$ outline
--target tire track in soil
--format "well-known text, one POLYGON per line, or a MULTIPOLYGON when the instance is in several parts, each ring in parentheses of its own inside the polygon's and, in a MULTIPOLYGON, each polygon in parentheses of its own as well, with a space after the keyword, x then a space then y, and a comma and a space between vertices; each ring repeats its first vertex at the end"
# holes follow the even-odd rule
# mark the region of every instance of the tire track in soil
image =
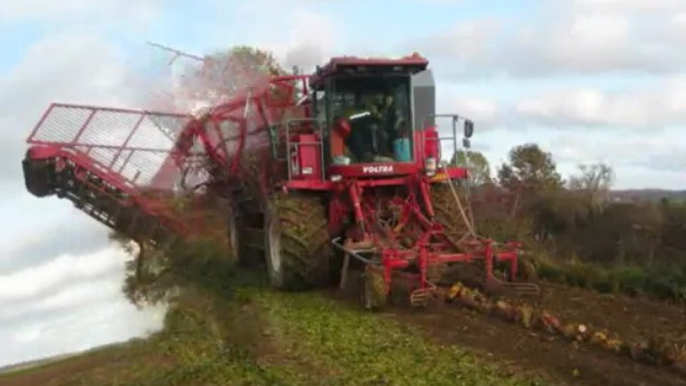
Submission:
POLYGON ((659 335, 666 336, 686 336, 686 307, 659 301, 652 300, 645 297, 632 297, 618 294, 614 295, 600 293, 589 290, 548 283, 541 283, 543 294, 538 305, 564 320, 573 321, 608 329, 623 337, 632 338, 649 338, 649 334, 653 336, 659 335))
POLYGON ((608 386, 679 386, 686 385, 686 377, 670 369, 666 368, 644 365, 627 358, 593 348, 574 344, 560 338, 534 332, 506 322, 452 305, 446 304, 440 307, 417 312, 403 307, 390 307, 383 316, 417 327, 426 337, 443 344, 457 344, 473 351, 480 356, 496 362, 505 362, 505 366, 513 371, 525 373, 531 371, 542 374, 554 382, 571 385, 608 386))
MULTIPOLYGON (((402 301, 395 301, 380 313, 379 317, 397 321, 417 329, 420 334, 440 344, 459 346, 488 362, 503 367, 504 371, 522 374, 536 374, 550 380, 553 384, 597 386, 686 386, 686 375, 667 367, 644 365, 629 358, 588 346, 567 341, 562 338, 531 330, 452 304, 436 302, 424 310, 414 310, 402 301)), ((614 315, 613 310, 620 309, 624 311, 631 300, 621 296, 612 298, 590 291, 551 286, 554 290, 544 287, 545 293, 551 293, 542 304, 549 304, 550 299, 561 299, 556 308, 565 310, 566 316, 573 316, 575 321, 583 322, 587 312, 593 321, 599 320, 601 311, 614 316, 605 318, 603 325, 611 328, 617 323, 620 331, 634 331, 647 325, 651 316, 664 320, 665 315, 676 316, 681 313, 677 307, 646 300, 634 301, 633 315, 614 315), (591 306, 579 307, 579 295, 591 306), (563 296, 569 289, 576 297, 563 296), (645 315, 639 314, 649 309, 654 313, 645 315), (563 308, 576 305, 575 309, 563 308), (639 320, 636 326, 630 324, 639 320), (636 307, 641 303, 645 307, 636 307), (602 297, 605 301, 597 302, 602 297)), ((357 289, 349 290, 344 293, 329 294, 350 306, 359 307, 357 289)), ((682 320, 678 318, 669 324, 678 324, 682 320)), ((352 289, 360 284, 350 282, 352 289)))

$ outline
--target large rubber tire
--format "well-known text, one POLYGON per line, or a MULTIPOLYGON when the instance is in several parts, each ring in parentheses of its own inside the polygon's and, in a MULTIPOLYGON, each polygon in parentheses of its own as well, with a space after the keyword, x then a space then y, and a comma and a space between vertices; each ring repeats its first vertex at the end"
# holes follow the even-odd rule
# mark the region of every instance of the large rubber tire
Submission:
POLYGON ((26 189, 35 196, 40 198, 49 196, 54 193, 53 180, 53 169, 48 160, 33 160, 26 158, 22 163, 26 189))
POLYGON ((265 258, 271 285, 275 288, 287 291, 294 291, 305 290, 322 287, 329 283, 330 273, 329 268, 330 262, 333 257, 333 250, 327 228, 327 221, 325 208, 317 198, 294 194, 277 193, 269 201, 265 216, 265 258))

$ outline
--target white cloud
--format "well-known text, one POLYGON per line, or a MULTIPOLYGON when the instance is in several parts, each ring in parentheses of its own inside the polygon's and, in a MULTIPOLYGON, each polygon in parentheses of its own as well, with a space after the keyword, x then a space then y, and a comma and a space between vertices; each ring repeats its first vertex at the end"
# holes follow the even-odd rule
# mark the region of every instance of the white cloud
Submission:
POLYGON ((642 15, 646 13, 651 13, 655 12, 662 13, 667 12, 684 11, 684 6, 683 1, 679 0, 555 0, 566 5, 571 5, 576 12, 583 13, 614 13, 637 14, 642 15))
POLYGON ((0 338, 4 345, 0 355, 0 363, 15 362, 44 356, 85 349, 98 345, 130 338, 161 327, 164 305, 139 311, 125 299, 121 291, 124 275, 125 256, 121 250, 113 248, 104 251, 76 257, 65 255, 45 264, 8 275, 0 276, 0 338))
POLYGON ((671 126, 686 126, 686 74, 664 78, 636 86, 607 91, 600 87, 586 86, 575 86, 557 87, 553 85, 541 87, 537 90, 526 89, 518 99, 489 97, 482 93, 477 96, 460 96, 460 87, 450 87, 447 92, 438 91, 438 111, 456 113, 473 119, 479 127, 492 128, 503 125, 513 129, 523 129, 540 126, 562 129, 573 127, 583 130, 587 128, 608 130, 617 129, 639 129, 648 132, 655 132, 671 126))
POLYGON ((630 132, 624 132, 620 134, 605 131, 587 133, 570 131, 561 135, 553 136, 545 143, 553 152, 560 162, 569 166, 583 163, 603 161, 616 168, 619 188, 643 188, 659 186, 674 189, 682 189, 686 182, 686 175, 682 172, 686 166, 686 143, 681 140, 682 134, 681 130, 675 129, 670 129, 651 135, 646 133, 630 132))
POLYGON ((48 2, 40 0, 24 0, 22 1, 6 1, 0 2, 0 21, 12 22, 35 21, 62 21, 79 19, 81 20, 106 19, 110 21, 117 19, 123 19, 131 21, 148 22, 154 18, 157 12, 157 8, 161 3, 157 0, 102 0, 98 1, 84 0, 65 0, 58 2, 48 2))
POLYGON ((492 130, 475 134, 474 143, 484 143, 490 145, 483 151, 494 168, 507 161, 507 154, 513 147, 526 143, 537 143, 546 151, 551 152, 559 170, 564 177, 578 171, 576 166, 582 163, 605 162, 615 169, 617 177, 615 187, 620 189, 645 188, 683 189, 686 184, 686 174, 682 173, 686 166, 686 144, 682 139, 682 131, 678 129, 669 129, 656 133, 645 133, 634 131, 598 130, 591 131, 585 130, 533 128, 525 131, 512 130, 507 127, 502 127, 492 130))
POLYGON ((487 122, 493 121, 497 118, 499 111, 497 104, 492 101, 484 99, 468 98, 459 98, 455 104, 459 111, 464 111, 465 116, 472 117, 476 120, 487 122))
POLYGON ((21 198, 11 197, 6 199, 18 207, 7 210, 0 204, 0 212, 10 214, 15 211, 21 213, 22 222, 3 234, 9 237, 5 240, 0 241, 0 276, 25 269, 29 267, 35 267, 66 254, 79 255, 92 253, 108 248, 108 229, 88 216, 71 207, 64 201, 35 198, 25 192, 21 198), (21 204, 28 205, 32 204, 36 211, 25 207, 21 204), (46 210, 51 211, 51 216, 45 217, 46 210), (68 222, 70 226, 65 228, 64 222, 68 222), (23 200, 28 197, 31 201, 23 200))
POLYGON ((613 164, 623 166, 635 165, 646 159, 646 155, 658 153, 664 151, 669 144, 669 140, 663 136, 650 137, 638 134, 609 135, 605 133, 595 134, 586 134, 568 132, 554 137, 548 142, 557 144, 554 151, 559 160, 580 163, 613 160, 613 164), (597 146, 600 142, 603 146, 597 146))
POLYGON ((471 21, 462 22, 451 29, 435 32, 424 38, 411 40, 407 45, 434 58, 445 60, 444 65, 450 67, 446 74, 461 79, 502 74, 518 77, 539 77, 555 74, 594 74, 627 71, 655 74, 677 73, 684 70, 686 61, 686 52, 683 48, 686 29, 683 16, 686 6, 683 1, 659 1, 573 0, 568 1, 557 0, 543 3, 537 12, 546 15, 544 19, 510 19, 471 21))
POLYGON ((502 122, 504 105, 500 104, 496 101, 488 98, 468 97, 447 97, 438 102, 437 111, 439 113, 457 114, 472 120, 477 126, 489 129, 494 127, 502 122))
POLYGON ((682 45, 686 45, 686 12, 683 12, 672 16, 670 21, 665 29, 664 38, 673 40, 675 44, 682 45))
POLYGON ((85 256, 78 256, 64 255, 42 265, 28 268, 23 270, 0 276, 0 302, 6 303, 32 299, 43 296, 52 292, 56 289, 74 282, 91 279, 122 269, 123 260, 127 255, 113 247, 85 256))
POLYGON ((674 24, 667 13, 645 20, 639 16, 626 12, 609 13, 587 12, 579 12, 576 8, 566 9, 562 6, 558 14, 553 17, 551 22, 545 23, 531 29, 527 35, 520 35, 520 40, 509 50, 503 50, 507 53, 495 58, 502 59, 510 73, 534 76, 544 73, 599 73, 626 70, 654 73, 674 73, 682 69, 686 54, 681 47, 669 38, 662 38, 674 24), (511 60, 505 56, 515 54, 515 51, 528 53, 511 60))
POLYGON ((334 42, 334 24, 332 18, 327 15, 317 13, 304 9, 296 9, 289 19, 291 26, 290 31, 284 47, 282 48, 275 47, 275 54, 278 55, 286 66, 296 66, 309 70, 313 69, 315 65, 320 64, 326 60, 329 53, 334 42))
POLYGON ((431 58, 457 58, 458 62, 453 65, 463 62, 476 66, 489 60, 489 41, 497 37, 502 30, 502 21, 492 18, 463 22, 450 29, 419 38, 415 38, 406 43, 403 51, 418 49, 424 56, 431 58))
MULTIPOLYGON (((50 103, 55 101, 100 104, 118 104, 126 99, 127 72, 121 56, 114 47, 96 36, 85 36, 77 34, 55 34, 28 46, 24 56, 15 67, 0 78, 0 162, 7 165, 0 174, 4 192, 21 193, 27 198, 7 197, 0 208, 5 215, 0 223, 0 228, 12 228, 7 234, 13 234, 12 242, 19 242, 23 236, 16 234, 16 229, 22 229, 27 235, 36 235, 36 230, 51 226, 51 221, 65 214, 63 210, 47 210, 47 201, 37 205, 29 199, 23 183, 20 163, 27 147, 25 139, 50 103), (22 215, 24 221, 16 225, 16 215, 22 215), (34 213, 40 209, 43 213, 34 213)), ((64 205, 67 203, 54 201, 54 205, 64 205)))
POLYGON ((416 1, 425 3, 436 4, 445 4, 450 5, 459 4, 464 2, 468 0, 413 0, 416 1))
POLYGON ((53 35, 36 43, 28 48, 22 61, 2 80, 1 105, 9 112, 15 113, 29 108, 42 109, 50 102, 56 100, 89 104, 121 104, 124 100, 129 74, 125 65, 123 53, 108 41, 97 36, 65 33, 53 35))
MULTIPOLYGON (((297 65, 305 71, 312 71, 316 65, 321 64, 340 47, 336 44, 340 39, 334 18, 331 15, 313 10, 306 6, 315 2, 308 0, 303 0, 295 4, 291 1, 277 0, 264 0, 266 1, 244 2, 237 4, 228 4, 220 11, 235 13, 249 17, 256 14, 261 16, 251 24, 252 31, 249 43, 268 50, 289 70, 292 66, 297 65)), ((225 33, 226 26, 222 26, 217 33, 225 33)))
POLYGON ((65 312, 50 315, 46 317, 27 320, 18 327, 11 329, 0 327, 0 339, 3 343, 3 348, 0 352, 0 363, 15 363, 38 358, 80 351, 117 341, 122 341, 158 330, 163 325, 164 308, 160 307, 140 311, 122 299, 76 306, 65 312))
POLYGON ((23 329, 19 331, 15 334, 15 338, 16 342, 24 344, 27 343, 31 343, 39 339, 41 335, 42 330, 37 326, 33 325, 23 329))
POLYGON ((96 35, 86 35, 65 33, 52 35, 28 47, 25 55, 13 70, 0 80, 0 161, 17 167, 4 168, 0 175, 0 179, 16 184, 21 182, 19 162, 23 157, 26 147, 25 140, 50 103, 57 102, 120 107, 140 107, 141 102, 153 99, 153 90, 142 87, 126 64, 126 55, 110 42, 96 35))
POLYGON ((574 88, 553 91, 536 97, 524 99, 517 103, 516 110, 523 118, 538 123, 561 126, 576 125, 592 125, 615 126, 627 128, 648 128, 656 130, 671 125, 686 125, 686 76, 679 76, 662 80, 659 84, 618 93, 603 92, 599 89, 587 87, 574 88))
POLYGON ((50 18, 64 16, 71 16, 75 13, 90 12, 99 7, 96 3, 88 0, 69 0, 58 3, 52 2, 46 2, 38 0, 27 0, 23 1, 7 1, 0 3, 0 14, 3 20, 37 19, 50 18))

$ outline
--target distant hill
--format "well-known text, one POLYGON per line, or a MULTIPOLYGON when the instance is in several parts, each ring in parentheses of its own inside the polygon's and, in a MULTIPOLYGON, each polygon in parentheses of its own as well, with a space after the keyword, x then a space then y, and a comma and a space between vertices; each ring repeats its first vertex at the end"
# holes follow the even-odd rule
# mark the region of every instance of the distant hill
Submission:
POLYGON ((647 201, 656 202, 661 200, 664 198, 675 201, 686 201, 686 190, 672 190, 650 189, 640 189, 636 190, 613 190, 611 193, 612 198, 617 201, 647 201))
POLYGON ((66 354, 54 356, 47 358, 43 358, 11 365, 8 366, 0 367, 0 375, 10 373, 22 371, 43 366, 52 363, 62 361, 74 356, 80 355, 80 353, 75 354, 66 354))
MULTIPOLYGON (((46 366, 57 362, 61 362, 74 357, 85 356, 109 349, 111 347, 116 347, 121 345, 121 343, 112 343, 93 348, 72 353, 61 354, 53 356, 27 361, 6 366, 0 368, 0 375, 28 370, 31 369, 46 366)), ((132 341, 136 339, 135 338, 130 340, 132 341)))

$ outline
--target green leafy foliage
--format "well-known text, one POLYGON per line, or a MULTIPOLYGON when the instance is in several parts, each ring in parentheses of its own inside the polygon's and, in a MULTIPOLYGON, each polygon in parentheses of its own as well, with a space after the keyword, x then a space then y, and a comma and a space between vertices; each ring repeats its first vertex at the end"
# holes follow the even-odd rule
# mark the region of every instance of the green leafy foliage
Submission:
POLYGON ((686 240, 683 236, 686 232, 686 204, 665 200, 615 202, 610 199, 610 189, 614 180, 614 172, 609 165, 602 163, 581 165, 577 174, 571 176, 565 188, 551 155, 532 143, 512 148, 509 161, 498 170, 499 188, 476 189, 473 197, 475 217, 481 234, 503 240, 516 239, 524 243, 542 278, 605 292, 618 292, 647 295, 663 299, 686 300, 686 240), (516 195, 516 200, 506 208, 499 208, 497 197, 503 198, 509 195, 516 195))
POLYGON ((498 171, 498 179, 500 184, 508 189, 517 190, 523 189, 537 191, 560 188, 563 184, 560 174, 556 171, 556 166, 551 153, 543 151, 537 144, 526 144, 515 147, 509 152, 509 162, 502 165, 498 171))
POLYGON ((490 183, 492 182, 490 165, 486 157, 481 152, 469 150, 462 151, 458 151, 452 156, 451 165, 468 168, 470 175, 470 183, 474 186, 479 186, 490 183))
MULTIPOLYGON (((141 255, 139 246, 136 252, 133 247, 128 247, 134 257, 126 263, 126 276, 123 288, 124 295, 134 304, 138 306, 151 305, 168 302, 174 299, 185 285, 199 281, 206 277, 210 280, 215 277, 231 275, 234 267, 233 262, 225 246, 213 237, 208 237, 176 242, 169 250, 160 250, 146 244, 143 245, 143 254, 141 255)), ((121 236, 113 236, 126 246, 132 243, 121 236)))
POLYGON ((258 292, 255 299, 266 311, 275 334, 296 352, 314 354, 335 370, 329 385, 372 384, 403 385, 506 385, 533 384, 523 380, 498 374, 496 370, 485 365, 455 346, 441 346, 423 339, 418 332, 372 313, 363 313, 356 309, 341 307, 340 303, 314 294, 292 295, 267 292, 258 292))
POLYGON ((579 165, 579 174, 571 176, 568 183, 570 189, 576 192, 587 200, 587 205, 594 210, 598 211, 602 211, 609 202, 609 192, 615 177, 613 169, 608 165, 604 163, 595 163, 590 165, 583 164, 579 165))

